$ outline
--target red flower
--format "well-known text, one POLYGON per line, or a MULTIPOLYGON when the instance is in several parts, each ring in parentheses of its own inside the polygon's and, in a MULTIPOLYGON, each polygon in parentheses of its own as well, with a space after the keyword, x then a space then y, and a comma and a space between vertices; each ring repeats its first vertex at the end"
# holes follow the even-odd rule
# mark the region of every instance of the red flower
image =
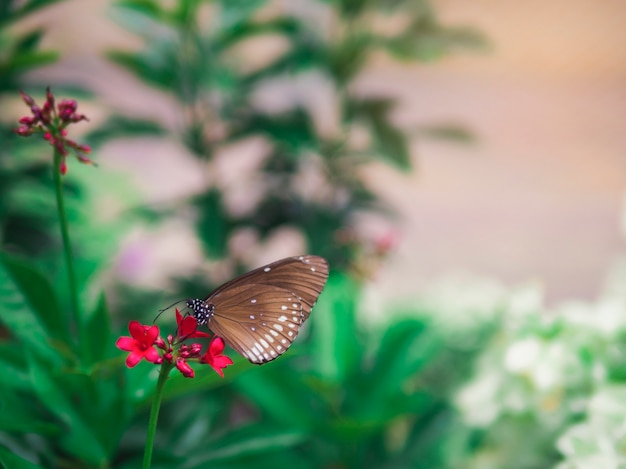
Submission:
POLYGON ((185 316, 184 318, 176 307, 176 318, 178 329, 178 338, 181 340, 185 340, 191 338, 206 338, 210 337, 210 334, 203 332, 197 330, 197 320, 192 316, 185 316))
POLYGON ((200 362, 208 364, 223 378, 224 374, 222 370, 228 366, 234 364, 230 357, 222 354, 225 347, 224 340, 220 337, 215 337, 211 342, 207 350, 204 355, 200 357, 200 362))
POLYGON ((35 133, 41 133, 47 142, 54 147, 60 156, 58 171, 65 176, 67 170, 66 158, 72 151, 81 163, 96 165, 87 155, 92 151, 89 146, 80 144, 73 140, 67 138, 66 126, 84 120, 88 120, 86 116, 76 113, 77 103, 73 100, 62 100, 55 107, 55 98, 48 87, 46 94, 46 101, 41 109, 36 103, 33 98, 20 91, 23 100, 30 109, 32 116, 25 116, 19 119, 19 127, 13 131, 21 136, 29 136, 35 133))
POLYGON ((131 368, 138 364, 144 358, 148 361, 154 363, 161 363, 162 359, 159 354, 154 345, 159 335, 158 325, 150 326, 143 325, 137 321, 130 321, 129 326, 129 331, 132 337, 121 337, 116 341, 116 345, 120 350, 131 352, 126 360, 126 365, 131 368))

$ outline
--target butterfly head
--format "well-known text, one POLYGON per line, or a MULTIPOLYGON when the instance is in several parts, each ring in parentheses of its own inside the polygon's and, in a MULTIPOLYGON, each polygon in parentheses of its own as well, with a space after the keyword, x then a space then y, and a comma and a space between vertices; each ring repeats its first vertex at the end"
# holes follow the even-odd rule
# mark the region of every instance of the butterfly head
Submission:
POLYGON ((213 316, 215 307, 211 304, 207 304, 204 300, 198 299, 189 299, 186 303, 188 308, 192 310, 193 317, 196 319, 198 325, 206 325, 213 316))

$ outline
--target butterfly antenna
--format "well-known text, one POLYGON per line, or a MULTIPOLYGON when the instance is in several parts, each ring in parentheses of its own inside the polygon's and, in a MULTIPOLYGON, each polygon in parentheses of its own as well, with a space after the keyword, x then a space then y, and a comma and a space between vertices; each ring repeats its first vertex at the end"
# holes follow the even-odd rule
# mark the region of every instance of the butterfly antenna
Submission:
POLYGON ((157 315, 153 320, 153 325, 161 315, 164 312, 168 310, 174 306, 184 301, 187 301, 184 299, 180 300, 179 300, 164 308, 159 310, 157 315))

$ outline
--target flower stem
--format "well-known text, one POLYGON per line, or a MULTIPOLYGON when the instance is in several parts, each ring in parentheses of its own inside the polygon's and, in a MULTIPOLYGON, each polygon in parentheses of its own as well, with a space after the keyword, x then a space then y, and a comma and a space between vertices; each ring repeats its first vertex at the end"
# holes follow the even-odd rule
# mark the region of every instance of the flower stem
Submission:
POLYGON ((173 365, 168 362, 163 362, 160 371, 154 396, 152 402, 151 410, 149 420, 145 446, 143 464, 143 469, 150 469, 154 443, 159 412, 164 390, 165 384, 173 365))
POLYGON ((70 297, 76 327, 80 327, 80 316, 77 286, 70 240, 66 214, 64 205, 63 188, 61 177, 60 167, 62 160, 62 156, 59 151, 55 148, 54 155, 53 176, 54 180, 58 213, 66 265, 68 274, 70 297))

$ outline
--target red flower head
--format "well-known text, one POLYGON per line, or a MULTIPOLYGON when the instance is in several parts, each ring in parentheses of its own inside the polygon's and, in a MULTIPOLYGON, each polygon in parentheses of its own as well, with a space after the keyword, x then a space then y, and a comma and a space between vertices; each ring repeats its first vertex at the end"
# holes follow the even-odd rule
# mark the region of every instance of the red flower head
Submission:
POLYGON ((72 151, 80 162, 92 165, 96 165, 87 155, 92 151, 89 146, 80 144, 67 138, 66 126, 84 120, 88 120, 86 116, 76 113, 77 103, 73 100, 62 100, 55 107, 55 98, 48 87, 46 94, 46 101, 41 109, 36 103, 33 98, 20 91, 22 99, 30 109, 32 116, 25 116, 19 119, 19 127, 13 131, 21 136, 29 136, 35 133, 40 133, 49 144, 53 146, 59 156, 59 172, 64 175, 67 171, 66 157, 72 151))
POLYGON ((225 347, 224 340, 220 337, 215 337, 211 342, 205 354, 200 357, 200 362, 208 364, 223 378, 224 377, 223 368, 233 364, 232 358, 222 354, 225 347))
POLYGON ((129 326, 129 331, 132 337, 121 337, 116 341, 116 345, 120 350, 131 352, 127 358, 126 365, 131 368, 138 364, 144 358, 148 361, 154 363, 161 363, 162 359, 159 354, 154 345, 159 335, 158 325, 150 326, 143 325, 137 321, 130 321, 129 326))

